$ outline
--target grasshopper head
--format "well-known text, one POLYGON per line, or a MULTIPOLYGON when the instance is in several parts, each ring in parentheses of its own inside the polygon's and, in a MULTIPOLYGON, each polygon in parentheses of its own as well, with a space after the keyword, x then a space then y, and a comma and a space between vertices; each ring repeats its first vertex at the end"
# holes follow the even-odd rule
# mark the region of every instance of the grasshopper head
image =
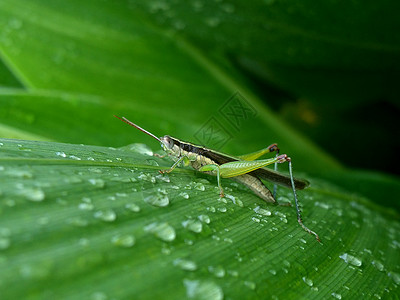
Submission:
POLYGON ((161 144, 162 149, 167 153, 172 152, 174 146, 174 142, 172 138, 170 136, 166 135, 160 138, 161 144))

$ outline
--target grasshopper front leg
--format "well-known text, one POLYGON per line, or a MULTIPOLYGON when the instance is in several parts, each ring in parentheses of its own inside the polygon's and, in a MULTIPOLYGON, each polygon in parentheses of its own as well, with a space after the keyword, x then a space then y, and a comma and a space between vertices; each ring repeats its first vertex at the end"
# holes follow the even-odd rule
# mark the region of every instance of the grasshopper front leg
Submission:
POLYGON ((172 172, 180 163, 186 159, 187 161, 187 157, 185 156, 181 156, 171 167, 170 169, 166 170, 159 170, 159 173, 163 174, 172 172))

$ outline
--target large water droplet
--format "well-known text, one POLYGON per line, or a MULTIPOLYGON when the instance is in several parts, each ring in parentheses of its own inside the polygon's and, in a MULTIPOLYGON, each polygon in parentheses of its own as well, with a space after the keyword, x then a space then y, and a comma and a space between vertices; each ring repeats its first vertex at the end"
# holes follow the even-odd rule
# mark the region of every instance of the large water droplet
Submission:
POLYGON ((390 272, 389 271, 388 276, 391 277, 396 285, 400 285, 400 274, 394 272, 390 272))
POLYGON ((106 185, 105 184, 104 180, 97 178, 93 178, 88 180, 89 182, 89 183, 98 188, 102 188, 106 185))
POLYGON ((261 208, 259 207, 261 206, 256 206, 258 207, 254 208, 254 212, 260 215, 265 216, 271 216, 271 211, 261 208))
POLYGON ((138 212, 140 211, 140 207, 134 203, 129 203, 125 205, 125 208, 133 212, 138 212))
POLYGON ((153 156, 153 152, 147 145, 139 143, 134 143, 136 144, 132 144, 125 147, 123 148, 128 148, 128 150, 136 152, 144 155, 153 156))
POLYGON ((4 250, 8 248, 9 248, 9 247, 11 243, 9 238, 7 237, 0 237, 0 250, 4 250))
POLYGON ((384 272, 384 266, 380 261, 376 260, 372 261, 372 263, 378 270, 382 272, 383 270, 384 272))
POLYGON ((244 285, 250 289, 253 290, 255 290, 256 286, 256 283, 255 283, 251 281, 244 281, 244 285))
POLYGON ((153 192, 150 194, 144 197, 144 201, 149 204, 155 206, 160 207, 164 207, 169 205, 169 198, 166 191, 164 190, 159 189, 157 192, 153 192))
POLYGON ((20 190, 18 194, 25 197, 28 200, 35 202, 40 202, 44 200, 45 198, 45 194, 43 190, 39 188, 33 187, 31 188, 24 188, 21 190, 20 190))
POLYGON ((313 285, 313 281, 310 279, 306 277, 302 277, 303 281, 309 286, 312 287, 313 285))
POLYGON ((179 267, 183 270, 190 271, 194 271, 198 268, 197 267, 196 263, 190 260, 184 259, 183 259, 177 258, 179 259, 175 259, 173 262, 174 265, 179 267))
POLYGON ((199 215, 198 218, 201 222, 208 224, 211 222, 210 217, 207 215, 199 215))
POLYGON ((189 194, 185 192, 181 192, 179 195, 185 199, 189 199, 189 194))
POLYGON ((64 158, 68 156, 63 152, 59 151, 55 153, 56 155, 64 158))
POLYGON ((358 258, 347 253, 343 253, 345 254, 338 256, 342 259, 347 263, 352 265, 355 266, 360 266, 362 265, 362 261, 358 258))
POLYGON ((152 233, 161 240, 169 242, 174 240, 176 236, 176 234, 174 228, 167 223, 153 223, 148 225, 144 228, 146 232, 147 231, 152 233))
POLYGON ((106 209, 104 210, 97 211, 94 213, 94 217, 99 219, 105 222, 111 222, 115 221, 117 216, 115 212, 113 210, 109 209, 106 209))
POLYGON ((215 283, 211 281, 193 280, 188 279, 184 279, 183 282, 186 288, 186 293, 188 298, 192 299, 203 300, 222 300, 224 295, 222 289, 215 283))
POLYGON ((202 223, 200 221, 191 219, 182 222, 182 225, 189 230, 196 233, 200 233, 202 230, 202 223))
POLYGON ((337 299, 342 299, 342 298, 341 294, 337 293, 331 293, 331 296, 337 299))
POLYGON ((117 246, 127 248, 132 247, 135 243, 135 237, 132 235, 128 234, 125 234, 121 235, 117 235, 112 237, 111 240, 112 243, 117 246))
POLYGON ((219 278, 220 278, 224 277, 226 272, 225 273, 225 269, 221 266, 217 266, 215 267, 213 266, 209 266, 208 268, 209 272, 213 274, 215 276, 219 278))

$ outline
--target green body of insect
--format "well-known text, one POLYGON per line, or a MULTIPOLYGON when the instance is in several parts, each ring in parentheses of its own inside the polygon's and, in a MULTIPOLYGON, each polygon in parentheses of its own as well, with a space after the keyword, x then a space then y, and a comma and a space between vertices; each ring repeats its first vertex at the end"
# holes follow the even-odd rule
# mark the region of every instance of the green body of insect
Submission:
POLYGON ((285 154, 277 155, 273 158, 261 160, 255 160, 267 153, 275 152, 279 153, 279 149, 275 143, 266 148, 256 152, 236 157, 228 155, 203 147, 179 140, 167 135, 159 138, 135 124, 125 118, 116 117, 128 124, 146 133, 159 141, 167 156, 171 157, 175 162, 169 170, 160 170, 160 173, 169 173, 176 167, 181 164, 186 166, 190 165, 196 170, 209 174, 217 176, 217 180, 220 191, 220 197, 224 197, 223 189, 221 185, 220 178, 231 178, 245 185, 261 198, 268 202, 276 203, 275 196, 271 192, 263 183, 260 178, 288 187, 292 188, 296 204, 297 214, 299 223, 305 231, 315 236, 318 241, 320 240, 317 234, 305 226, 302 221, 298 204, 296 189, 304 189, 309 185, 307 181, 294 179, 292 174, 291 159, 285 154), (289 162, 290 177, 263 167, 273 164, 284 163, 289 162))

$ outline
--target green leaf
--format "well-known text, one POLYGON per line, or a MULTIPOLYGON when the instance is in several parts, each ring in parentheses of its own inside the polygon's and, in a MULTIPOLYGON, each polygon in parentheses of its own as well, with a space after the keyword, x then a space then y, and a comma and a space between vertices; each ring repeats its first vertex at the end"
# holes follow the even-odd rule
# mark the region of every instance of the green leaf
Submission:
POLYGON ((296 167, 303 170, 320 169, 339 169, 340 165, 332 158, 278 119, 247 86, 237 73, 216 64, 195 46, 185 41, 176 32, 153 26, 152 18, 140 9, 125 3, 104 2, 100 6, 97 1, 55 1, 27 0, 9 1, 0 2, 0 26, 5 29, 0 33, 0 47, 1 59, 23 86, 25 90, 17 89, 11 84, 7 89, 0 89, 0 133, 3 137, 115 146, 121 146, 133 142, 147 142, 148 138, 130 128, 121 126, 111 115, 116 114, 125 116, 158 135, 170 134, 185 140, 196 142, 195 137, 211 118, 217 120, 228 139, 221 150, 236 154, 251 152, 278 141, 282 151, 290 150, 289 154, 296 157, 296 167), (237 127, 232 125, 233 116, 228 103, 237 90, 244 96, 246 109, 251 109, 252 115, 243 114, 237 127))
MULTIPOLYGON (((117 149, 106 147, 0 139, 0 279, 0 290, 3 299, 91 299, 107 298, 164 299, 230 299, 301 298, 307 299, 363 297, 394 298, 400 284, 399 242, 400 238, 399 215, 353 193, 348 193, 328 182, 306 176, 311 182, 311 188, 299 192, 303 208, 304 222, 321 236, 322 245, 298 226, 294 207, 268 205, 244 187, 229 180, 221 180, 228 196, 219 200, 216 178, 187 169, 178 168, 168 175, 160 175, 157 170, 171 166, 170 160, 151 156, 152 152, 146 146, 136 144, 117 149)), ((279 189, 279 201, 292 200, 291 190, 279 189)))

